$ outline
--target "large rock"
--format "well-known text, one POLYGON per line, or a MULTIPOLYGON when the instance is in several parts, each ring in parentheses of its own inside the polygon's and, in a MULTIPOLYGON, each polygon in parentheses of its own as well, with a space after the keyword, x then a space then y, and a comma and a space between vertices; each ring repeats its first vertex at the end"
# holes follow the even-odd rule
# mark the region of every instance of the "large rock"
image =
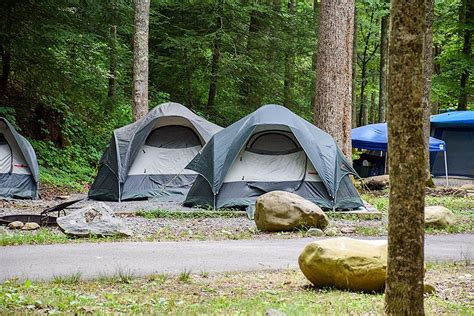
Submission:
POLYGON ((40 225, 38 223, 32 222, 29 222, 25 223, 23 227, 20 229, 25 230, 36 230, 40 228, 40 225))
POLYGON ((295 194, 282 191, 274 191, 265 194, 259 197, 256 202, 256 208, 254 218, 258 229, 265 231, 287 231, 305 227, 314 227, 322 229, 328 225, 329 220, 326 214, 315 204, 295 194))
POLYGON ((450 210, 445 207, 441 206, 429 206, 425 208, 425 226, 428 227, 446 228, 447 227, 456 224, 456 219, 454 213, 450 210))
POLYGON ((389 186, 389 175, 382 175, 378 176, 374 176, 366 178, 363 181, 364 183, 369 189, 374 190, 382 190, 389 186))
POLYGON ((101 202, 94 205, 89 205, 69 215, 57 218, 57 222, 60 228, 67 234, 78 236, 87 236, 91 235, 106 236, 120 235, 131 236, 132 232, 122 220, 114 216, 113 212, 108 206, 101 202))
POLYGON ((335 238, 312 242, 305 247, 298 260, 300 268, 305 276, 317 287, 332 287, 357 291, 382 291, 385 286, 387 261, 387 242, 379 240, 358 240, 345 237, 335 238))
POLYGON ((8 224, 8 228, 13 229, 21 229, 24 225, 24 223, 20 221, 14 221, 8 224))

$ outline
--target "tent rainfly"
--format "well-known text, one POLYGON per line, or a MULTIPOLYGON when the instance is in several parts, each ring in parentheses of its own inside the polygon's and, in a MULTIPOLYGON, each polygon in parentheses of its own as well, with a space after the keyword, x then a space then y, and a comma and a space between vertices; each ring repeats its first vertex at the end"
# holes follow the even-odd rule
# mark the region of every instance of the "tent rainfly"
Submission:
POLYGON ((199 174, 188 194, 184 203, 187 206, 210 206, 216 208, 236 207, 246 208, 251 217, 256 198, 264 193, 276 190, 282 190, 295 193, 327 209, 353 209, 364 206, 349 176, 356 173, 347 161, 331 136, 284 107, 277 105, 266 105, 214 135, 199 154, 185 167, 199 174))
MULTIPOLYGON (((363 126, 352 129, 352 147, 362 149, 370 150, 387 152, 388 144, 388 136, 387 123, 377 123, 363 126)), ((444 158, 444 174, 446 177, 446 181, 448 185, 448 176, 446 152, 446 145, 444 141, 431 137, 429 139, 429 151, 432 153, 440 152, 444 158)))
POLYGON ((0 197, 5 198, 38 199, 39 173, 38 165, 35 152, 30 143, 16 131, 14 127, 9 123, 7 119, 0 117, 0 197))
POLYGON ((111 141, 101 159, 98 174, 89 192, 90 199, 116 201, 154 198, 169 201, 182 201, 196 177, 196 173, 183 169, 194 157, 212 136, 222 128, 198 116, 184 106, 177 103, 164 103, 154 108, 144 117, 136 122, 114 131, 111 141))
MULTIPOLYGON (((448 172, 450 176, 456 176, 461 177, 474 178, 474 111, 455 111, 431 116, 431 135, 444 141, 449 149, 448 172)), ((431 170, 434 175, 442 175, 443 171, 443 157, 439 154, 432 154, 431 161, 431 170)))

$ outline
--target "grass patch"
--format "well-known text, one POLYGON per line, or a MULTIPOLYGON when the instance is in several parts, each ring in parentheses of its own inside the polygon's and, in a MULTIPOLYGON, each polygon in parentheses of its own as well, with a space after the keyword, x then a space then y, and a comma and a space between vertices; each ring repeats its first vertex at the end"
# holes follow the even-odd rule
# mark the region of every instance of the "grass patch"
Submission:
POLYGON ((191 271, 190 270, 186 270, 182 272, 181 272, 178 277, 178 280, 183 283, 190 283, 192 279, 191 275, 191 271))
MULTIPOLYGON (((269 272, 212 274, 205 277, 193 275, 193 282, 182 282, 181 275, 166 278, 161 282, 159 277, 136 279, 131 283, 112 283, 99 280, 83 281, 78 284, 55 284, 39 282, 20 283, 13 280, 0 284, 0 313, 54 313, 81 314, 88 313, 99 314, 120 313, 193 315, 198 314, 220 315, 225 314, 252 315, 261 315, 270 309, 277 309, 289 315, 306 315, 323 314, 338 315, 383 314, 383 294, 371 294, 343 291, 326 288, 322 289, 313 288, 301 273, 296 271, 273 271, 269 272)), ((427 279, 440 290, 438 294, 428 296, 425 300, 426 314, 469 314, 472 310, 472 302, 468 295, 471 284, 469 280, 460 278, 468 273, 473 274, 473 266, 453 265, 433 265, 428 266, 427 279)))
POLYGON ((89 237, 71 237, 59 232, 46 228, 42 227, 35 231, 23 231, 19 230, 9 231, 6 233, 0 234, 0 246, 32 245, 54 244, 69 243, 92 242, 104 242, 121 241, 128 238, 127 237, 117 236, 110 236, 102 237, 94 235, 90 235, 89 237))
POLYGON ((53 284, 60 285, 78 285, 81 280, 82 274, 79 272, 69 275, 59 276, 54 276, 52 282, 53 284))
POLYGON ((149 219, 161 218, 168 219, 193 219, 216 218, 235 218, 242 217, 246 216, 246 213, 238 210, 227 209, 216 211, 209 210, 177 211, 168 210, 160 209, 144 211, 138 211, 134 214, 149 219))
POLYGON ((62 243, 66 243, 70 241, 70 240, 67 236, 62 234, 58 234, 48 229, 44 228, 41 228, 36 231, 32 232, 13 231, 6 234, 0 234, 0 246, 9 246, 31 244, 45 244, 62 243))

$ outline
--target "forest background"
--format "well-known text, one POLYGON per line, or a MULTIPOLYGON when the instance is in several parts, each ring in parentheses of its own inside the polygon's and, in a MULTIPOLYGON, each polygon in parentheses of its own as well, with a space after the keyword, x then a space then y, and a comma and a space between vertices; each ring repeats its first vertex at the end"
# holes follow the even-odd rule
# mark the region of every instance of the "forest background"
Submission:
MULTIPOLYGON (((3 0, 0 5, 0 42, 1 64, 0 89, 0 116, 6 117, 31 141, 39 159, 42 182, 82 191, 93 181, 100 158, 110 139, 113 130, 132 122, 133 4, 131 0, 94 1, 90 0, 3 0)), ((319 6, 317 1, 275 0, 213 0, 191 1, 151 0, 150 13, 149 52, 149 108, 168 101, 181 103, 200 115, 225 127, 264 104, 282 104, 309 121, 313 120, 319 6)), ((433 71, 431 101, 433 114, 449 110, 474 109, 473 59, 472 36, 474 31, 473 12, 468 0, 436 0, 433 28, 433 71)), ((381 0, 356 0, 356 43, 353 107, 353 126, 385 121, 386 93, 386 67, 389 2, 381 0)))

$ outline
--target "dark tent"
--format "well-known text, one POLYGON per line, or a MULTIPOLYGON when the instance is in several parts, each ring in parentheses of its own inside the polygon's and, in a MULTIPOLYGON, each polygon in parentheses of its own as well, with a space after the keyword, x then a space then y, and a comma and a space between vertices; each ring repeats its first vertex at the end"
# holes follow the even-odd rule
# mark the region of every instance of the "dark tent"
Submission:
MULTIPOLYGON (((446 142, 448 150, 448 158, 447 160, 449 176, 456 176, 474 178, 474 111, 455 111, 431 116, 431 135, 446 142)), ((440 176, 444 174, 444 165, 443 156, 439 154, 432 154, 431 165, 432 173, 436 176, 440 176)))
POLYGON ((284 107, 277 105, 266 105, 214 135, 199 154, 192 160, 186 168, 199 174, 185 200, 186 206, 209 206, 217 208, 243 207, 251 210, 257 197, 267 192, 278 190, 293 192, 327 209, 351 209, 364 206, 348 175, 356 173, 346 160, 331 136, 284 107))
POLYGON ((15 198, 36 199, 38 196, 39 174, 38 164, 34 150, 29 142, 15 130, 15 128, 4 118, 0 118, 0 197, 5 198, 15 198))
POLYGON ((198 116, 182 105, 175 103, 165 103, 154 108, 144 117, 138 121, 114 131, 112 139, 100 162, 98 174, 89 192, 89 198, 100 200, 115 200, 113 201, 153 198, 170 201, 182 201, 196 177, 196 173, 183 169, 214 134, 222 128, 198 116))

